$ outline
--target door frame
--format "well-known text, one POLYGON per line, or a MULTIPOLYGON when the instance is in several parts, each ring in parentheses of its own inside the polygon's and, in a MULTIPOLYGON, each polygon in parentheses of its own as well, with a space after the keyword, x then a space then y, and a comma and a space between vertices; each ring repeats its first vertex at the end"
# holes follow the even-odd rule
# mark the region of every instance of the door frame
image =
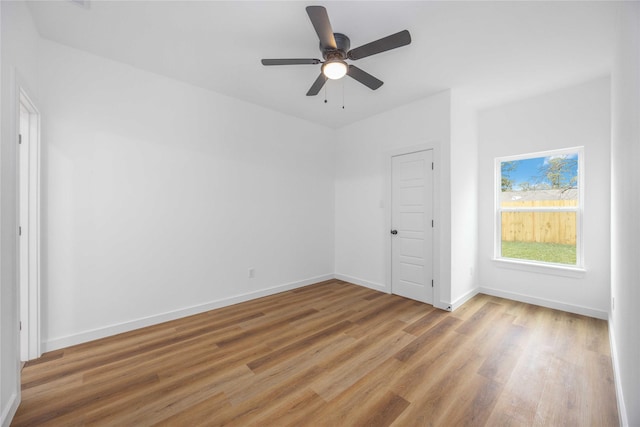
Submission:
POLYGON ((435 141, 433 142, 413 145, 394 149, 385 152, 383 157, 385 174, 384 187, 384 199, 381 203, 381 208, 384 208, 385 218, 384 228, 385 256, 385 285, 387 293, 392 294, 392 243, 390 231, 392 226, 392 158, 397 156, 415 153, 422 151, 432 150, 433 154, 433 161, 435 165, 433 173, 433 199, 432 203, 433 215, 435 224, 433 232, 433 254, 432 267, 434 284, 433 288, 432 301, 433 306, 440 308, 440 254, 438 249, 441 247, 440 242, 440 218, 439 209, 440 191, 439 191, 441 179, 438 166, 440 159, 439 143, 435 141))
POLYGON ((17 265, 19 288, 19 321, 21 326, 20 337, 20 358, 24 361, 35 359, 41 356, 41 306, 40 302, 41 296, 40 272, 41 268, 40 247, 40 219, 41 199, 40 195, 41 163, 41 144, 40 137, 41 119, 40 112, 24 87, 18 83, 16 90, 16 160, 17 170, 16 189, 18 197, 17 210, 18 225, 22 231, 22 235, 18 233, 18 256, 17 265), (29 135, 19 143, 21 129, 22 107, 27 111, 29 122, 29 135), (27 170, 21 167, 21 156, 26 155, 27 170), (21 209, 22 201, 26 197, 27 206, 25 210, 21 209), (22 184, 25 179, 28 181, 24 190, 22 184))

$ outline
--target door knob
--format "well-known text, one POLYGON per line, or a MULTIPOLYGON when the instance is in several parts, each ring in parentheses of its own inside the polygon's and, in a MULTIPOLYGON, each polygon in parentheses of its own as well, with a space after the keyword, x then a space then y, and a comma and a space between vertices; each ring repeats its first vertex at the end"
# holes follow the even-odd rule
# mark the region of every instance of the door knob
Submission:
POLYGON ((399 232, 398 231, 394 229, 395 230, 391 230, 391 234, 394 235, 395 235, 399 232))

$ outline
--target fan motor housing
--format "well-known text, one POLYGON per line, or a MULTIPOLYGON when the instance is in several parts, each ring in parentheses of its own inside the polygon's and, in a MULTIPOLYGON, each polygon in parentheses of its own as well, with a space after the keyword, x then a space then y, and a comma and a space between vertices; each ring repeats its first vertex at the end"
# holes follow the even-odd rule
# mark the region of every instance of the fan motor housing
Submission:
POLYGON ((350 48, 350 39, 346 35, 339 33, 334 33, 334 37, 336 44, 337 49, 320 45, 320 50, 322 51, 323 57, 326 60, 336 57, 336 53, 340 55, 341 59, 347 59, 347 54, 350 48))

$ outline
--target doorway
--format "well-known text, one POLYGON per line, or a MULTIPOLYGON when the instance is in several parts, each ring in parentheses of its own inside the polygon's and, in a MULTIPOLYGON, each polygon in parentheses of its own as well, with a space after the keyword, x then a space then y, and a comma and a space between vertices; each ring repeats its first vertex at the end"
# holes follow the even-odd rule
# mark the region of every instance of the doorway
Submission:
POLYGON ((411 153, 393 156, 391 162, 391 283, 392 293, 433 305, 433 162, 433 150, 424 150, 411 153))
POLYGON ((23 89, 19 88, 18 123, 19 127, 18 140, 18 215, 19 221, 18 232, 19 262, 18 269, 19 275, 20 327, 20 357, 22 361, 33 360, 41 355, 40 342, 40 163, 40 115, 37 108, 23 89))

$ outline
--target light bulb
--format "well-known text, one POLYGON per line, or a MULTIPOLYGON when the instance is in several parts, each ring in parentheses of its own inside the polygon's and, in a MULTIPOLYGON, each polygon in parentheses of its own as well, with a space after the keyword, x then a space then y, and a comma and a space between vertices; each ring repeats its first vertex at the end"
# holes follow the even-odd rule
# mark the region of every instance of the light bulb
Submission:
POLYGON ((345 76, 347 72, 348 67, 345 61, 339 60, 329 61, 324 63, 322 67, 322 71, 325 76, 330 79, 339 79, 345 76))

